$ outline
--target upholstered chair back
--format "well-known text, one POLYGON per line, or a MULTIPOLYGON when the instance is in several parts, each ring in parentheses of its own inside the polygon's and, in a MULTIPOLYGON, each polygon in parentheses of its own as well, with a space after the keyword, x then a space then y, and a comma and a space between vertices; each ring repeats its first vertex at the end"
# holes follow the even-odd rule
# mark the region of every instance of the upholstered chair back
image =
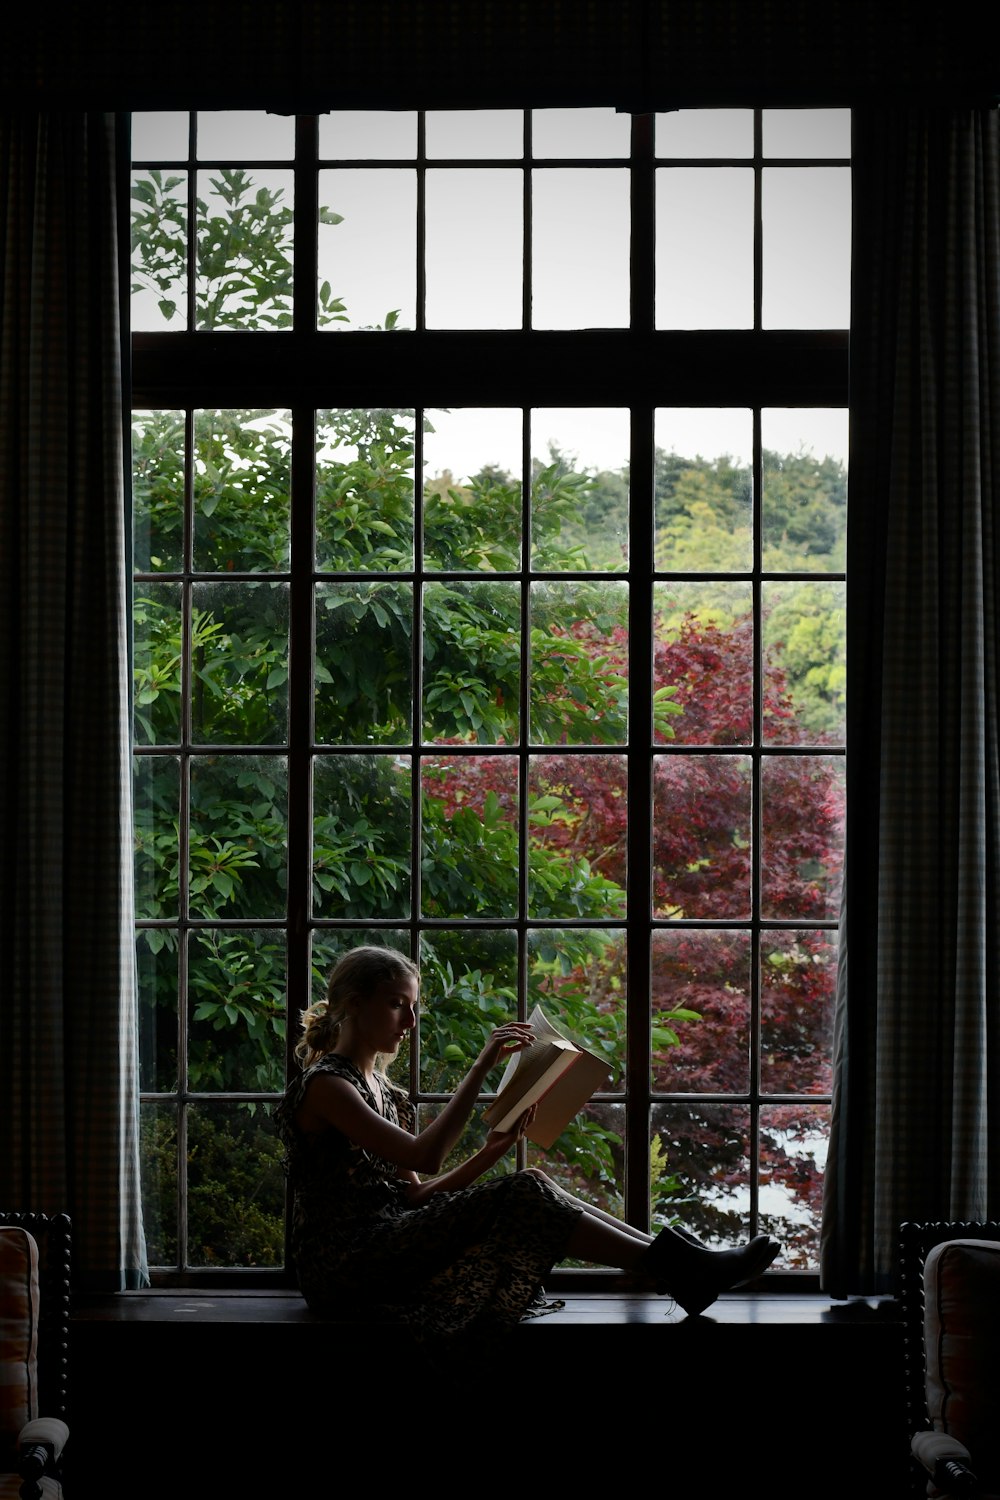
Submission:
POLYGON ((25 1424, 39 1415, 37 1358, 39 1301, 39 1266, 37 1245, 32 1236, 21 1227, 0 1226, 0 1469, 14 1468, 16 1440, 25 1424))

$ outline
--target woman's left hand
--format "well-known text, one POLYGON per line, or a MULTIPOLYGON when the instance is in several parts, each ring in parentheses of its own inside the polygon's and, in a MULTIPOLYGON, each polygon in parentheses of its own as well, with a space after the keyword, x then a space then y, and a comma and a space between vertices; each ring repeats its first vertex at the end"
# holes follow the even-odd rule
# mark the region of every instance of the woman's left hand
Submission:
POLYGON ((491 1067, 508 1054, 520 1051, 532 1045, 536 1038, 529 1024, 525 1022, 511 1021, 494 1028, 483 1048, 480 1058, 491 1067))

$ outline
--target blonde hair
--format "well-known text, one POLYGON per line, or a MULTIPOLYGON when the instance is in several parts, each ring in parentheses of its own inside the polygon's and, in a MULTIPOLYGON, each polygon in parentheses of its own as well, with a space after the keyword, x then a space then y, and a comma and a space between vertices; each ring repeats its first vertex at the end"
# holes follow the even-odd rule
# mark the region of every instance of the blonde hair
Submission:
POLYGON ((335 1048, 341 1025, 353 1003, 366 1000, 378 984, 386 980, 413 977, 419 982, 419 969, 415 963, 397 950, 372 946, 363 946, 346 951, 337 961, 328 980, 326 998, 301 1012, 301 1026, 303 1034, 295 1048, 295 1054, 304 1070, 335 1048))

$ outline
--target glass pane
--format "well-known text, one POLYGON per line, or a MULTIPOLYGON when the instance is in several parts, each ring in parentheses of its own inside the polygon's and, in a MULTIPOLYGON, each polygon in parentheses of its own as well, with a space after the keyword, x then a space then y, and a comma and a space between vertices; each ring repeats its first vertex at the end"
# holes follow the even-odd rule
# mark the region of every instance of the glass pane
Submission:
POLYGON ((764 108, 762 112, 762 148, 764 157, 784 157, 849 158, 851 151, 851 113, 849 109, 790 109, 764 108))
POLYGON ((654 585, 654 722, 656 742, 675 741, 685 744, 749 745, 753 738, 753 675, 754 645, 751 583, 675 583, 654 585))
POLYGON ((660 168, 656 173, 655 327, 660 328, 748 328, 753 326, 753 216, 754 174, 750 168, 660 168))
POLYGON ((411 328, 416 324, 416 173, 407 169, 320 170, 318 249, 319 325, 333 330, 411 328))
POLYGON ((192 1091, 279 1092, 284 1088, 285 1059, 286 943, 284 932, 276 927, 250 930, 200 929, 189 934, 188 956, 189 994, 188 1085, 192 1091))
POLYGON ((518 763, 515 755, 486 756, 436 756, 424 760, 422 771, 422 817, 423 845, 421 869, 423 915, 431 917, 515 917, 518 909, 519 872, 518 835, 519 802, 518 763))
POLYGON ((517 571, 521 560, 521 521, 522 415, 519 409, 460 408, 431 410, 424 419, 424 560, 427 570, 482 571, 517 571))
POLYGON ((557 108, 532 110, 532 153, 535 158, 593 158, 626 157, 630 154, 631 118, 628 113, 620 113, 611 108, 557 108))
POLYGON ((273 572, 287 567, 289 555, 289 516, 291 420, 289 411, 203 411, 195 414, 194 445, 194 566, 197 571, 273 572))
POLYGON ((751 945, 749 932, 742 930, 677 929, 654 931, 652 954, 652 1083, 655 1090, 688 1093, 704 1092, 743 1093, 750 1087, 750 1009, 751 945))
MULTIPOLYGON (((177 917, 179 909, 178 889, 180 777, 179 762, 173 757, 144 755, 133 757, 134 830, 135 848, 133 868, 136 916, 139 920, 177 917)), ((159 940, 151 937, 150 942, 155 945, 159 940)))
POLYGON ((523 154, 523 111, 514 109, 457 109, 453 110, 428 110, 425 115, 426 153, 428 158, 478 159, 521 158, 523 154))
POLYGON ((835 920, 839 917, 844 823, 844 758, 818 755, 814 756, 768 756, 762 764, 762 916, 766 919, 808 920, 818 918, 835 920))
POLYGON ((540 1003, 548 1017, 565 1033, 590 1050, 607 1058, 611 1077, 609 1088, 624 1087, 627 1002, 627 956, 625 932, 619 928, 571 928, 546 928, 528 933, 528 1011, 540 1003))
POLYGON ((268 113, 264 111, 227 109, 222 111, 199 111, 197 115, 197 155, 200 160, 224 160, 228 162, 246 162, 256 160, 292 160, 295 153, 295 117, 268 113))
MULTIPOLYGON (((517 1015, 517 937, 511 929, 465 928, 424 932, 421 938, 420 1089, 428 1093, 447 1093, 455 1089, 472 1065, 493 1027, 517 1015)), ((484 1086, 484 1092, 497 1087, 503 1072, 496 1070, 484 1086)))
POLYGON ((654 116, 655 154, 660 157, 703 158, 734 157, 751 157, 753 153, 753 111, 749 109, 682 109, 654 116))
POLYGON ((410 915, 411 829, 410 765, 408 759, 389 755, 354 756, 318 755, 314 762, 314 802, 312 896, 314 916, 371 920, 398 920, 410 915))
POLYGON ((519 170, 454 169, 430 170, 426 173, 426 323, 429 328, 521 328, 523 321, 522 290, 523 270, 523 173, 519 170))
POLYGON ((750 917, 751 827, 751 764, 748 756, 715 754, 697 755, 673 754, 654 758, 653 897, 654 916, 672 918, 745 919, 750 917))
POLYGON ((178 744, 181 739, 181 670, 182 636, 180 585, 145 582, 135 586, 133 600, 133 721, 136 744, 178 744))
POLYGON ((520 587, 515 583, 429 584, 424 589, 423 618, 424 671, 423 734, 427 741, 495 743, 516 742, 518 735, 520 676, 520 587))
POLYGON ((624 570, 628 564, 630 412, 623 408, 537 408, 531 412, 531 511, 533 571, 624 570))
POLYGON ((764 739, 768 744, 843 744, 846 733, 846 612, 845 583, 812 581, 799 583, 786 581, 765 583, 762 590, 765 668, 764 739))
POLYGON ((187 204, 187 172, 151 168, 133 173, 131 192, 131 275, 129 319, 132 331, 162 330, 169 324, 173 329, 184 331, 188 308, 187 282, 188 209, 187 204))
POLYGON ((752 512, 752 412, 744 408, 661 408, 655 412, 655 565, 659 570, 685 572, 749 571, 753 557, 752 512))
POLYGON ((832 1086, 832 1038, 837 969, 837 935, 834 930, 806 929, 783 931, 768 929, 761 933, 761 1082, 764 1093, 828 1093, 832 1086))
POLYGON ((192 915, 203 917, 261 918, 272 919, 284 916, 287 881, 287 768, 284 759, 272 756, 198 756, 191 759, 190 901, 192 915))
POLYGON ((282 1166, 283 1148, 272 1120, 272 1105, 221 1103, 193 1105, 188 1112, 188 1259, 191 1266, 281 1266, 284 1254, 284 1220, 285 1180, 282 1166))
POLYGON ((288 585, 241 582, 198 584, 192 590, 191 732, 194 743, 258 745, 285 743, 288 731, 288 585))
POLYGON ((629 323, 630 175, 627 169, 536 169, 532 175, 532 327, 539 329, 567 329, 627 327, 629 323))
POLYGON ((151 1267, 175 1267, 178 1259, 177 1184, 177 1109, 175 1104, 144 1102, 140 1104, 140 1172, 143 1226, 148 1262, 151 1267))
POLYGON ((183 411, 134 411, 132 418, 132 497, 134 566, 135 572, 178 571, 182 566, 183 538, 185 420, 183 411))
POLYGON ((319 154, 321 158, 334 158, 347 160, 370 159, 412 159, 416 157, 417 135, 417 113, 413 111, 359 111, 334 111, 319 117, 318 128, 319 154))
POLYGON ((564 583, 536 584, 531 587, 530 736, 534 743, 619 744, 628 739, 628 585, 604 582, 575 584, 564 583))
POLYGON ((762 530, 764 568, 775 571, 843 571, 846 560, 848 417, 847 408, 765 408, 761 414, 763 481, 762 530))
POLYGON ((133 161, 162 161, 187 159, 188 153, 189 127, 189 114, 185 111, 133 111, 130 117, 131 137, 131 153, 133 161))
POLYGON ((774 1267, 815 1272, 819 1269, 823 1184, 829 1142, 830 1112, 829 1105, 776 1105, 761 1111, 761 1174, 760 1213, 762 1226, 781 1241, 783 1249, 774 1267))
POLYGON ((765 168, 762 173, 762 325, 766 328, 848 328, 850 316, 851 175, 849 168, 781 168, 765 168))
POLYGON ((626 911, 627 851, 626 847, 627 763, 622 754, 532 756, 530 763, 529 838, 529 916, 545 919, 588 918, 594 920, 621 919, 626 911))
POLYGON ((718 1249, 744 1242, 749 1232, 751 1139, 749 1110, 745 1106, 697 1103, 654 1106, 651 1112, 651 1204, 654 1229, 666 1222, 680 1221, 706 1243, 718 1249))
POLYGON ((160 928, 138 930, 136 937, 138 996, 140 1087, 142 1091, 172 1091, 178 1087, 178 942, 176 931, 160 928))
POLYGON ((315 739, 321 743, 405 743, 411 739, 412 709, 412 651, 413 599, 411 585, 353 583, 316 586, 315 657, 314 661, 315 739))
POLYGON ((197 277, 197 327, 204 329, 286 329, 292 326, 293 214, 294 173, 290 170, 223 168, 198 172, 197 277))
POLYGON ((316 566, 328 572, 394 572, 413 567, 413 526, 414 412, 390 408, 366 410, 335 409, 317 412, 316 463, 316 566))
MULTIPOLYGON (((528 1143, 526 1165, 538 1168, 575 1197, 622 1220, 625 1214, 624 1191, 625 1167, 625 1109, 622 1105, 589 1102, 550 1147, 544 1151, 528 1143)), ((585 1262, 564 1259, 560 1264, 581 1265, 585 1262)))

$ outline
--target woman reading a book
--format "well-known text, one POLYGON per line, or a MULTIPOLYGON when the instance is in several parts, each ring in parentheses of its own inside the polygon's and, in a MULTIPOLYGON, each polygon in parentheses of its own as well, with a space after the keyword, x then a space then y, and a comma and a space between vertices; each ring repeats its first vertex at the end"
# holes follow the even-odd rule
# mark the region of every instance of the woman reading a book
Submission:
POLYGON ((300 1288, 311 1310, 340 1317, 346 1308, 374 1305, 446 1348, 481 1339, 545 1308, 540 1288, 551 1267, 567 1256, 633 1273, 637 1284, 669 1296, 689 1314, 701 1313, 722 1292, 761 1275, 781 1247, 764 1235, 737 1249, 712 1251, 684 1232, 665 1227, 654 1238, 573 1197, 535 1168, 481 1180, 515 1144, 532 1118, 530 1108, 509 1130, 490 1130, 478 1152, 444 1173, 441 1166, 457 1143, 493 1067, 533 1042, 529 1025, 514 1020, 494 1029, 457 1090, 436 1116, 415 1135, 412 1103, 383 1071, 416 1021, 419 974, 413 962, 394 950, 363 946, 344 953, 331 974, 326 999, 303 1013, 303 1035, 295 1051, 304 1069, 291 1083, 276 1113, 293 1197, 292 1247, 300 1288))

